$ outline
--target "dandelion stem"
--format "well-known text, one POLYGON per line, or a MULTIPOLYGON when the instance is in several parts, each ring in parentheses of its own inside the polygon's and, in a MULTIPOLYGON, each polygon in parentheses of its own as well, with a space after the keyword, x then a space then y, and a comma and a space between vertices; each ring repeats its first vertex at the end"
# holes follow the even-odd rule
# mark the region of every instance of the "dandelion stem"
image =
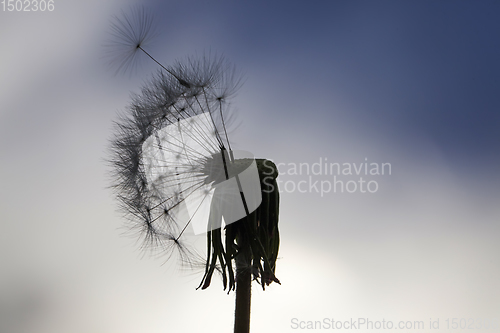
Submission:
POLYGON ((235 318, 234 333, 249 333, 250 327, 251 290, 251 264, 252 256, 249 236, 245 231, 244 225, 249 223, 248 217, 236 222, 240 224, 238 231, 238 247, 241 249, 235 259, 236 263, 236 291, 235 314, 235 318))

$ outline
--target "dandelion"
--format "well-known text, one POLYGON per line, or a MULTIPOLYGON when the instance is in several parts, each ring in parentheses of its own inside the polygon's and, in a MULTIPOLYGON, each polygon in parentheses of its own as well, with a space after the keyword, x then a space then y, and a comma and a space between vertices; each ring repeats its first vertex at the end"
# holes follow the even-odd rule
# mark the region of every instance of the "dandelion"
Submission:
POLYGON ((264 288, 273 282, 280 283, 274 274, 279 245, 278 217, 279 197, 276 179, 278 175, 276 166, 270 160, 253 158, 250 153, 232 150, 227 129, 228 121, 233 117, 229 112, 229 100, 241 84, 233 66, 224 57, 209 55, 199 58, 188 58, 168 67, 163 66, 142 47, 152 31, 151 18, 142 10, 134 10, 135 19, 117 18, 112 27, 120 50, 124 52, 117 60, 118 70, 129 70, 139 53, 150 58, 160 66, 160 70, 143 86, 141 93, 133 96, 127 111, 116 124, 116 131, 112 144, 113 186, 122 209, 144 239, 144 247, 165 255, 169 258, 176 252, 183 264, 194 266, 203 260, 204 274, 198 288, 205 289, 211 284, 213 273, 217 270, 222 277, 224 291, 236 290, 235 332, 249 332, 251 280, 256 280, 264 288), (207 251, 204 259, 187 242, 189 232, 206 233, 207 251))

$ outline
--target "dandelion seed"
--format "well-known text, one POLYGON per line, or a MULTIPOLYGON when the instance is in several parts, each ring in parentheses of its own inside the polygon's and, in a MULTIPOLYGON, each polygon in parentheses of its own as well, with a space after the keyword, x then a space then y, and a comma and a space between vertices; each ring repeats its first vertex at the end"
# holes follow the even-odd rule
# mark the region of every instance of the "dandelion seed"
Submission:
POLYGON ((153 18, 152 14, 146 11, 143 7, 138 6, 132 8, 132 15, 126 15, 122 12, 122 16, 115 16, 112 21, 111 28, 111 34, 109 42, 105 45, 107 52, 107 57, 112 68, 116 68, 116 73, 122 72, 127 73, 132 73, 136 71, 139 64, 142 54, 141 50, 149 44, 158 35, 153 24, 153 18))

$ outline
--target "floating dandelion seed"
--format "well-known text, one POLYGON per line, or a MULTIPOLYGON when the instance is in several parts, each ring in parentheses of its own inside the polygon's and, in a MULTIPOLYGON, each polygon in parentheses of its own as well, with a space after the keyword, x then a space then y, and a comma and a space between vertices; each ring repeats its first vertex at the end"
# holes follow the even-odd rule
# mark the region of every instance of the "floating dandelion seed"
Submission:
POLYGON ((116 68, 116 72, 134 72, 140 62, 140 58, 144 49, 157 35, 153 22, 153 18, 152 14, 147 12, 143 7, 132 7, 132 15, 126 15, 123 11, 121 16, 115 16, 111 25, 111 37, 109 41, 106 45, 107 57, 111 66, 116 68))
POLYGON ((253 158, 250 153, 232 150, 227 132, 228 100, 241 84, 232 65, 222 57, 207 55, 201 58, 188 58, 169 67, 163 66, 142 47, 152 30, 151 17, 138 9, 134 11, 135 19, 120 18, 112 25, 118 46, 124 53, 117 62, 119 70, 127 70, 140 52, 155 61, 161 68, 132 100, 127 112, 116 124, 116 133, 112 143, 114 175, 114 188, 123 210, 144 237, 144 246, 169 256, 176 252, 184 264, 198 265, 200 257, 185 240, 191 229, 195 234, 207 233, 207 252, 204 261, 205 272, 198 288, 204 289, 209 286, 214 272, 218 271, 222 276, 224 289, 230 291, 236 289, 236 305, 235 332, 248 332, 250 307, 250 288, 252 276, 263 288, 273 282, 280 283, 274 274, 279 245, 278 218, 279 197, 276 179, 278 175, 276 166, 269 160, 253 158))

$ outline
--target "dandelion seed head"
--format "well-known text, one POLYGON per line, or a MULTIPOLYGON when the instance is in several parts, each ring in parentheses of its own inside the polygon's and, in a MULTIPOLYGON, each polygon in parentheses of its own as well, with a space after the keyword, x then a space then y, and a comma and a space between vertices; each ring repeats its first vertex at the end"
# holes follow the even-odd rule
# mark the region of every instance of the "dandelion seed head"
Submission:
MULTIPOLYGON (((141 248, 170 258, 175 252, 182 263, 193 262, 194 258, 202 258, 184 243, 185 230, 193 214, 193 208, 187 209, 187 203, 192 196, 210 197, 212 191, 210 184, 224 180, 222 166, 215 163, 214 158, 228 143, 221 134, 225 129, 224 118, 229 118, 229 110, 222 106, 219 91, 222 83, 230 84, 235 83, 227 79, 227 68, 232 68, 223 57, 215 57, 211 55, 197 59, 192 57, 177 62, 167 69, 179 77, 173 76, 162 70, 153 75, 145 84, 139 93, 133 95, 130 105, 116 124, 116 135, 112 143, 113 184, 122 210, 131 223, 133 232, 140 234, 143 240, 141 248), (214 171, 219 168, 217 176, 213 177, 214 171)), ((225 91, 234 91, 233 87, 228 87, 225 91)))
POLYGON ((135 71, 139 53, 143 53, 157 63, 162 68, 146 82, 139 93, 133 95, 131 103, 116 125, 116 134, 112 143, 113 186, 123 212, 130 222, 131 228, 142 240, 141 248, 151 253, 164 256, 169 260, 174 254, 184 266, 205 267, 205 274, 200 285, 204 289, 209 286, 213 272, 218 270, 222 274, 224 289, 234 290, 234 272, 230 262, 241 260, 238 236, 243 229, 254 239, 251 251, 253 258, 241 269, 250 271, 263 287, 273 282, 279 282, 274 275, 274 270, 278 244, 273 228, 277 228, 277 205, 279 198, 277 192, 267 196, 267 207, 273 205, 274 213, 268 216, 257 211, 258 205, 249 210, 240 186, 240 192, 246 214, 229 221, 226 227, 243 216, 253 221, 243 228, 229 228, 224 237, 221 230, 222 214, 218 205, 210 206, 213 197, 227 206, 238 206, 239 196, 229 197, 225 191, 223 196, 217 185, 233 178, 247 169, 254 159, 235 159, 229 142, 227 126, 234 120, 230 112, 230 99, 240 86, 241 81, 234 68, 224 57, 208 53, 200 57, 189 57, 178 61, 166 68, 150 55, 144 48, 153 35, 152 17, 141 8, 136 8, 131 16, 116 17, 112 26, 114 41, 115 63, 118 71, 135 71), (208 225, 211 239, 206 260, 189 245, 187 227, 195 224, 199 226, 198 215, 205 219, 205 232, 208 225), (256 245, 263 230, 250 230, 253 226, 269 228, 271 237, 262 238, 263 244, 256 245))

